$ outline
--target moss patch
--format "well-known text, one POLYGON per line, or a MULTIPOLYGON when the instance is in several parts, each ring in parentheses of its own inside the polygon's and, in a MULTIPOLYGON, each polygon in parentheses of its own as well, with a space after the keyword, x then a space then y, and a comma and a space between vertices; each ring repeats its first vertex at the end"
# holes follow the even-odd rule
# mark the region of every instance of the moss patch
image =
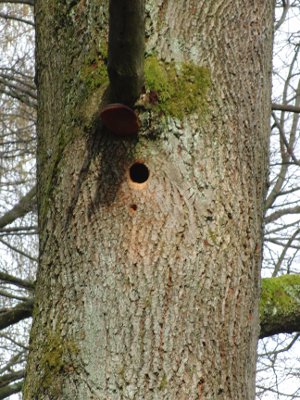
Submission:
POLYGON ((289 313, 293 312, 293 309, 299 307, 300 299, 300 275, 284 275, 284 276, 273 278, 266 278, 262 279, 262 288, 260 304, 260 312, 261 320, 267 314, 273 314, 273 315, 285 313, 289 313))
POLYGON ((101 57, 104 61, 106 63, 107 63, 108 55, 108 42, 106 40, 102 40, 104 41, 101 41, 99 48, 99 53, 101 57))
POLYGON ((173 63, 164 63, 160 61, 152 55, 145 60, 145 83, 148 96, 154 107, 165 114, 182 119, 187 114, 204 112, 207 105, 207 96, 211 81, 209 70, 191 63, 184 63, 176 65, 173 63))
POLYGON ((161 381, 159 386, 159 390, 163 390, 167 387, 168 383, 168 381, 165 375, 164 375, 161 381))
MULTIPOLYGON (((79 349, 76 341, 70 338, 62 336, 60 332, 50 330, 45 333, 44 340, 35 347, 31 349, 32 354, 36 352, 38 363, 38 374, 28 371, 29 377, 35 376, 35 380, 29 379, 25 382, 23 393, 25 399, 31 399, 36 398, 37 394, 44 395, 45 398, 58 399, 62 398, 62 393, 65 379, 77 369, 79 365, 78 359, 79 355, 79 349)), ((36 333, 36 329, 34 325, 33 330, 35 336, 36 333)))
POLYGON ((48 337, 45 343, 45 347, 42 356, 40 365, 42 370, 44 374, 43 379, 43 388, 46 389, 52 385, 54 380, 54 375, 58 381, 60 373, 69 373, 75 369, 75 367, 73 364, 72 359, 78 355, 79 351, 77 345, 74 341, 62 338, 59 334, 51 333, 48 337))
POLYGON ((104 84, 108 84, 108 79, 107 68, 105 64, 102 60, 98 60, 100 61, 94 61, 90 63, 83 65, 80 71, 80 79, 86 86, 89 92, 103 85, 104 84))

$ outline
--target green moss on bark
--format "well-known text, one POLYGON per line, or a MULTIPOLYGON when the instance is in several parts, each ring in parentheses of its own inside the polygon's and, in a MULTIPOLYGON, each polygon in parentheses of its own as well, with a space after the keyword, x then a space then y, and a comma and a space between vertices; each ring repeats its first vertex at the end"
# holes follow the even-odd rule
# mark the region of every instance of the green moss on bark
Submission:
POLYGON ((300 275, 286 275, 278 278, 264 278, 262 281, 262 288, 260 304, 260 314, 262 319, 267 314, 277 315, 278 314, 286 314, 292 312, 294 308, 299 308, 300 300, 300 275))
POLYGON ((164 375, 161 381, 159 386, 159 390, 163 391, 168 385, 168 381, 166 376, 164 375))
POLYGON ((68 374, 75 370, 76 368, 72 359, 78 355, 79 351, 77 345, 74 341, 62 338, 60 334, 51 332, 46 339, 42 353, 40 368, 43 374, 42 385, 43 390, 46 391, 50 388, 52 395, 61 395, 62 388, 60 384, 61 374, 68 374), (54 389, 56 393, 52 393, 54 389))
POLYGON ((108 79, 107 68, 105 64, 101 59, 97 61, 93 61, 82 66, 80 73, 80 78, 86 87, 86 90, 89 92, 102 86, 108 84, 108 79))
POLYGON ((35 381, 25 385, 23 390, 24 398, 27 399, 35 398, 36 394, 41 392, 46 393, 52 398, 61 398, 63 387, 63 380, 66 376, 71 374, 76 370, 77 366, 76 358, 78 357, 79 351, 77 343, 69 338, 62 337, 60 332, 49 331, 48 335, 45 336, 45 339, 38 351, 41 355, 39 363, 39 369, 41 377, 39 381, 35 381))
POLYGON ((171 63, 164 63, 152 55, 145 60, 145 80, 146 90, 150 96, 155 97, 154 103, 154 107, 165 114, 181 119, 188 114, 205 112, 207 105, 207 97, 211 82, 209 69, 190 63, 183 63, 179 64, 171 63))
POLYGON ((262 280, 262 288, 260 304, 260 311, 261 329, 260 336, 261 338, 279 333, 291 333, 299 330, 300 298, 300 275, 285 275, 280 277, 270 278, 266 278, 262 280))

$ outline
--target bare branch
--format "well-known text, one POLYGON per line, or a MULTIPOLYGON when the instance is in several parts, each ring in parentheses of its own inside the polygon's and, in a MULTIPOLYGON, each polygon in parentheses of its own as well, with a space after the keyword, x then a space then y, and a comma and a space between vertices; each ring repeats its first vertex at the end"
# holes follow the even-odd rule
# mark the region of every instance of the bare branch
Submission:
POLYGON ((300 108, 299 106, 295 106, 287 104, 282 104, 272 103, 272 110, 276 110, 289 112, 300 113, 300 108))
POLYGON ((293 242, 299 234, 300 230, 300 229, 297 229, 289 239, 283 249, 277 261, 273 272, 272 277, 276 277, 278 274, 283 261, 286 255, 286 254, 291 247, 293 242))
POLYGON ((282 1, 283 7, 283 11, 281 16, 277 23, 276 23, 274 28, 276 32, 277 29, 278 30, 281 25, 285 22, 286 16, 288 12, 290 5, 290 1, 288 0, 284 0, 282 1))
POLYGON ((6 386, 2 388, 0 388, 0 400, 7 398, 13 394, 21 392, 23 385, 23 380, 19 382, 18 383, 6 386))
POLYGON ((34 209, 35 205, 36 187, 33 187, 27 194, 20 199, 18 204, 14 206, 11 210, 5 213, 0 219, 0 229, 13 222, 17 219, 22 217, 26 215, 26 214, 34 209))
POLYGON ((9 85, 15 88, 16 88, 16 84, 18 84, 26 88, 27 92, 28 95, 34 99, 36 99, 36 87, 34 83, 34 78, 30 76, 23 74, 19 71, 17 71, 13 68, 11 68, 8 72, 8 68, 1 68, 0 71, 0 75, 2 79, 2 83, 9 85), (11 82, 15 82, 14 84, 11 82))
POLYGON ((29 235, 36 234, 38 231, 38 226, 18 226, 20 227, 4 228, 0 228, 0 235, 10 235, 8 234, 15 235, 23 235, 27 234, 29 235))
MULTIPOLYGON (((276 181, 273 187, 266 200, 266 210, 270 208, 276 199, 280 192, 284 184, 285 180, 288 170, 288 162, 290 159, 290 155, 286 152, 284 152, 282 146, 281 147, 281 155, 282 161, 281 165, 280 170, 276 179, 276 181)), ((283 129, 283 127, 280 123, 281 129, 283 129)))
POLYGON ((295 157, 293 149, 289 143, 286 138, 285 133, 282 126, 279 122, 275 114, 276 113, 272 113, 273 118, 277 127, 279 131, 280 137, 284 144, 288 153, 289 154, 296 165, 300 165, 299 159, 298 161, 296 157, 295 157))
POLYGON ((18 4, 34 6, 34 0, 0 0, 0 3, 4 4, 8 3, 13 4, 18 4))
POLYGON ((38 261, 37 258, 31 256, 30 254, 26 253, 20 249, 12 245, 5 240, 4 241, 1 237, 0 239, 0 242, 6 246, 11 250, 27 258, 31 261, 33 262, 37 262, 38 261))
POLYGON ((21 288, 24 288, 29 290, 33 290, 34 288, 34 284, 32 281, 26 280, 21 279, 4 272, 0 272, 0 280, 1 280, 7 283, 15 285, 21 288))
POLYGON ((18 22, 25 23, 33 27, 35 27, 35 25, 32 21, 23 19, 18 17, 3 13, 0 13, 0 17, 7 20, 13 20, 18 22))
MULTIPOLYGON (((0 332, 0 337, 5 339, 10 342, 15 346, 20 347, 22 350, 27 352, 29 350, 29 346, 26 346, 25 344, 15 340, 9 333, 0 332)), ((8 370, 10 368, 7 363, 6 366, 8 366, 8 370)), ((0 375, 2 373, 3 371, 0 371, 0 375)))
MULTIPOLYGON (((0 296, 11 299, 16 300, 18 300, 22 302, 27 302, 28 298, 27 296, 19 296, 11 292, 5 290, 1 290, 0 288, 0 296)), ((0 308, 0 312, 1 314, 1 310, 0 308)))
POLYGON ((6 77, 3 77, 3 73, 0 76, 0 85, 1 83, 0 92, 12 98, 16 99, 22 103, 34 109, 36 108, 36 92, 32 89, 30 85, 24 82, 20 82, 16 79, 12 80, 6 77))
MULTIPOLYGON (((281 112, 280 120, 276 117, 275 113, 272 114, 277 128, 279 130, 280 138, 280 150, 281 154, 282 164, 275 183, 270 193, 267 198, 266 203, 266 209, 270 208, 280 193, 283 186, 286 180, 287 173, 290 160, 292 158, 295 163, 298 164, 298 161, 294 155, 294 148, 296 141, 297 128, 298 124, 299 114, 294 114, 294 117, 292 119, 292 126, 290 132, 289 140, 287 140, 285 133, 284 125, 285 123, 284 112, 281 112)), ((283 95, 284 103, 286 100, 287 92, 292 73, 293 68, 296 62, 299 49, 296 50, 294 57, 289 70, 289 76, 286 81, 283 95)), ((298 86, 296 92, 295 103, 296 107, 299 107, 300 99, 300 81, 298 81, 298 86)))
POLYGON ((0 370, 0 375, 2 375, 8 371, 10 372, 16 368, 16 366, 23 362, 24 362, 24 356, 26 355, 26 351, 22 350, 23 351, 19 351, 15 354, 11 356, 11 357, 0 370))
POLYGON ((276 355, 287 351, 291 349, 296 342, 297 342, 299 337, 300 337, 300 333, 298 333, 294 335, 294 336, 288 345, 287 345, 279 350, 273 350, 273 351, 262 354, 259 354, 259 356, 263 356, 276 355))
POLYGON ((265 217, 265 223, 267 224, 276 220, 286 215, 296 214, 300 214, 300 206, 297 206, 289 208, 284 208, 277 211, 265 217))
POLYGON ((24 378, 25 372, 25 370, 21 370, 19 371, 11 372, 1 376, 0 379, 0 387, 2 387, 6 386, 11 383, 17 380, 24 378))
POLYGON ((33 308, 33 300, 30 299, 25 302, 20 303, 16 306, 11 308, 0 309, 0 330, 7 328, 7 327, 17 323, 22 320, 28 318, 32 316, 33 308))

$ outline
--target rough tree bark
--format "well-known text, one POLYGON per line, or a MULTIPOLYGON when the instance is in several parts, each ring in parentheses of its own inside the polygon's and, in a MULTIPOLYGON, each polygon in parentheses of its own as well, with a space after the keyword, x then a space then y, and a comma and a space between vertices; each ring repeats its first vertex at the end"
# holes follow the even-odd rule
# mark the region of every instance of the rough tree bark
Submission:
POLYGON ((263 208, 268 158, 273 1, 219 0, 146 0, 146 20, 145 95, 140 99, 136 109, 142 123, 138 138, 116 138, 102 126, 99 117, 108 82, 106 67, 107 58, 108 16, 107 0, 78 1, 36 0, 37 41, 38 121, 38 197, 40 236, 40 261, 36 290, 36 302, 24 398, 33 399, 253 399, 257 339, 259 332, 258 310, 263 208))

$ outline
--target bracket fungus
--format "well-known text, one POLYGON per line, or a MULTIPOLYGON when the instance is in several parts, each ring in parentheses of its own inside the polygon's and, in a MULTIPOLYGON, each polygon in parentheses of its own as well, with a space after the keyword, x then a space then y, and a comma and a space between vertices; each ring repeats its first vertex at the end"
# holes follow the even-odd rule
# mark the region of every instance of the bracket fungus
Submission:
POLYGON ((131 136, 136 135, 140 126, 140 122, 134 110, 127 106, 123 104, 119 103, 113 103, 105 106, 102 110, 100 114, 102 122, 110 131, 116 135, 121 136, 131 136))

